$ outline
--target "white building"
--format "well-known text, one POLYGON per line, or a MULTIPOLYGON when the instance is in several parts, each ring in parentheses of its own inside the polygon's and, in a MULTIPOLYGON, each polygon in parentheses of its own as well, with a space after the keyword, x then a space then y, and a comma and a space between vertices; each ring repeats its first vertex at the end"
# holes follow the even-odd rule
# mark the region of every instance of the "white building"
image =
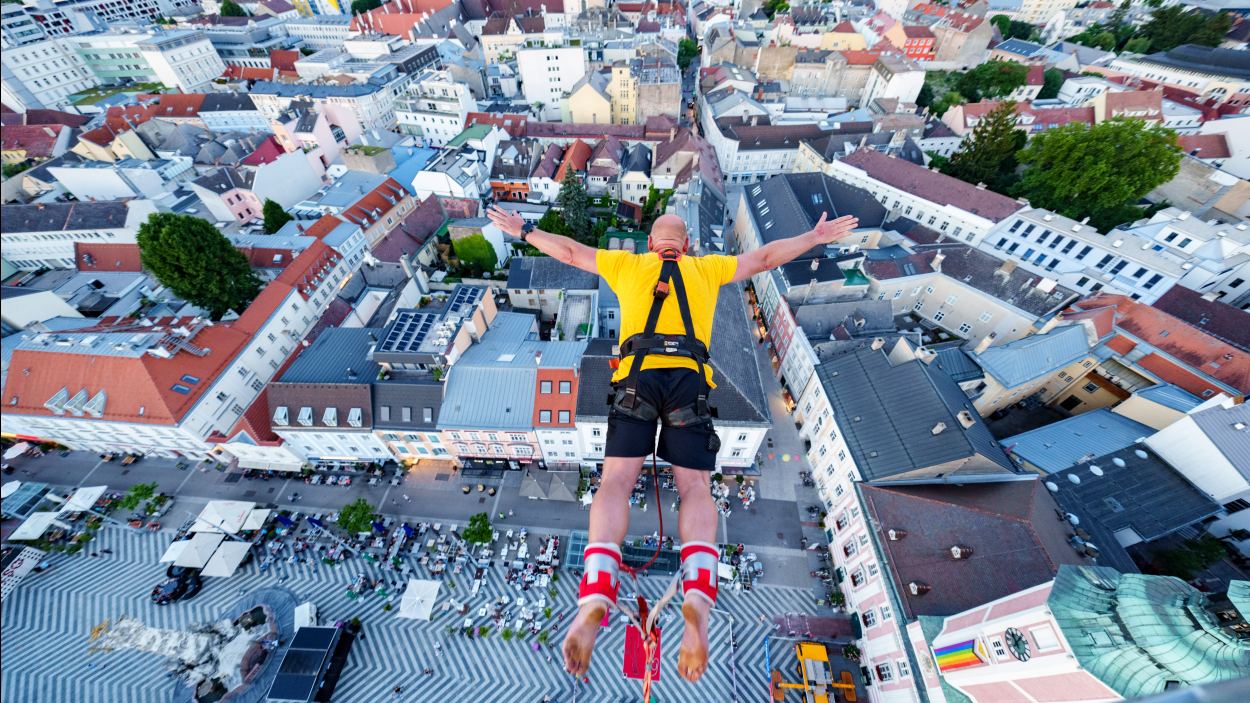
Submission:
POLYGON ((157 199, 175 187, 175 182, 183 179, 192 172, 192 158, 185 156, 174 156, 168 159, 158 159, 143 161, 128 159, 116 162, 88 161, 60 166, 49 166, 48 171, 67 192, 71 193, 81 202, 117 200, 139 197, 157 199))
POLYGON ((520 49, 515 54, 522 91, 527 102, 536 110, 542 106, 538 115, 540 119, 559 120, 561 101, 586 73, 587 64, 584 50, 580 46, 551 48, 545 47, 520 49))
POLYGON ((123 32, 75 35, 68 40, 101 82, 115 83, 125 79, 140 82, 159 82, 187 93, 197 92, 225 72, 225 65, 205 34, 197 30, 157 30, 143 33, 123 32))
POLYGON ((468 113, 476 110, 476 104, 469 87, 451 77, 446 71, 427 69, 416 77, 396 103, 395 112, 399 130, 404 133, 423 137, 429 146, 442 147, 462 131, 468 113))
MULTIPOLYGON (((67 41, 58 37, 5 48, 3 62, 0 66, 0 97, 7 106, 20 111, 37 108, 63 109, 70 105, 69 96, 97 85, 101 82, 67 41)), ((4 3, 5 8, 13 7, 13 3, 4 3)))
POLYGON ((23 270, 36 270, 42 268, 75 268, 74 244, 78 242, 133 244, 139 227, 156 209, 155 203, 147 200, 70 203, 8 204, 0 207, 0 236, 6 261, 23 270))
POLYGON ((891 54, 884 54, 873 64, 860 104, 867 105, 877 98, 895 99, 902 103, 914 103, 924 83, 926 73, 915 61, 891 54))
POLYGON ((320 240, 302 252, 235 321, 215 323, 189 318, 114 326, 39 335, 18 345, 11 359, 24 372, 8 374, 4 386, 6 431, 47 439, 78 450, 135 452, 164 456, 205 457, 233 427, 334 298, 340 283, 360 265, 364 245, 343 239, 334 245, 355 250, 349 257, 320 240))
POLYGON ((340 48, 346 40, 360 33, 351 29, 351 17, 344 14, 319 14, 309 17, 302 17, 285 21, 283 25, 288 36, 302 40, 305 47, 317 51, 325 49, 340 48))
POLYGON ((267 117, 275 119, 288 110, 293 101, 311 101, 318 110, 349 134, 359 135, 362 130, 388 130, 396 123, 395 102, 408 80, 408 75, 397 75, 383 83, 363 83, 315 85, 293 84, 265 81, 259 81, 253 85, 250 94, 258 109, 267 117))

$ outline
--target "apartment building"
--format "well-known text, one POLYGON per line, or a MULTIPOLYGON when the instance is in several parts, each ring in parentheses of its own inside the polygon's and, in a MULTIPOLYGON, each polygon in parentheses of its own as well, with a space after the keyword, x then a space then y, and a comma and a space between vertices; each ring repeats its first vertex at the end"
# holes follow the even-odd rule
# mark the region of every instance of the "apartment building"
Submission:
POLYGON ((410 78, 406 75, 392 74, 391 78, 377 82, 344 84, 308 85, 260 81, 253 84, 250 94, 258 109, 267 117, 274 119, 290 109, 292 102, 312 101, 315 109, 326 114, 330 121, 345 132, 349 141, 355 141, 364 130, 387 130, 396 123, 395 102, 410 78))
POLYGON ((37 270, 43 268, 75 268, 75 243, 133 244, 139 227, 157 209, 154 202, 147 200, 69 203, 12 204, 0 205, 0 239, 3 243, 5 261, 22 270, 37 270))
POLYGON ((395 105, 395 114, 400 132, 422 137, 429 146, 442 147, 462 131, 468 113, 476 110, 476 103, 468 87, 453 78, 446 71, 427 69, 419 74, 408 86, 395 105))
POLYGON ((186 93, 197 92, 225 72, 225 65, 205 34, 201 31, 189 29, 176 29, 145 32, 114 32, 74 35, 66 40, 81 57, 85 65, 104 83, 115 83, 127 80, 135 82, 158 82, 186 93))
POLYGON ((507 287, 509 302, 514 308, 538 312, 540 318, 546 321, 554 320, 566 296, 573 292, 588 292, 598 290, 598 277, 567 265, 549 257, 516 256, 510 260, 507 287))
POLYGON ((352 29, 352 17, 345 14, 318 13, 310 16, 304 16, 287 20, 284 25, 287 36, 303 41, 303 46, 315 51, 326 49, 340 48, 346 40, 360 33, 352 29))
POLYGON ((520 80, 522 93, 539 119, 558 120, 561 112, 561 101, 587 74, 587 63, 584 49, 579 46, 545 47, 521 48, 516 51, 517 72, 520 80))
POLYGON ((4 386, 6 431, 54 441, 82 451, 124 451, 166 456, 205 457, 217 444, 209 439, 227 435, 331 302, 340 283, 358 267, 363 256, 363 240, 341 240, 332 245, 316 241, 292 261, 235 321, 214 323, 198 318, 165 318, 127 323, 105 322, 97 327, 38 335, 17 346, 11 361, 21 372, 7 375, 4 386))
POLYGON ((1200 99, 1243 106, 1250 103, 1250 77, 1237 68, 1242 60, 1242 53, 1234 49, 1184 44, 1169 50, 1146 55, 1125 54, 1112 60, 1107 68, 1116 74, 1132 76, 1197 93, 1200 99))
MULTIPOLYGON (((5 47, 5 60, 0 67, 0 96, 5 104, 16 110, 23 111, 42 108, 58 109, 70 107, 69 96, 100 84, 100 80, 66 39, 52 38, 5 47)), ((5 8, 13 7, 13 3, 5 3, 5 8)))

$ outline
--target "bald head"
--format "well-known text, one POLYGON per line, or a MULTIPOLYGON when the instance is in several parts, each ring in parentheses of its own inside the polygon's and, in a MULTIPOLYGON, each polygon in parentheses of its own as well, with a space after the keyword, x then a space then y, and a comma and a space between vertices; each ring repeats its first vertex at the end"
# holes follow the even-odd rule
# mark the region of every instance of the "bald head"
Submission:
POLYGON ((651 251, 657 251, 667 248, 673 248, 684 251, 688 243, 686 224, 679 216, 671 214, 665 214, 657 218, 652 227, 648 242, 648 246, 651 251))

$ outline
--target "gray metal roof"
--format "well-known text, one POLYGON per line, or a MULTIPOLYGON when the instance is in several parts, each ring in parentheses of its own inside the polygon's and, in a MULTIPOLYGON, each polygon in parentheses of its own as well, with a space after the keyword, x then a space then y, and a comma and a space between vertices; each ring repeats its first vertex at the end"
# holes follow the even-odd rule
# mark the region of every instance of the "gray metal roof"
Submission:
POLYGON ((599 287, 597 275, 579 269, 547 256, 520 256, 511 258, 507 285, 509 289, 530 289, 595 290, 599 287))
MULTIPOLYGON (((798 173, 779 175, 746 187, 743 192, 762 239, 766 243, 799 235, 810 230, 825 211, 831 220, 844 215, 857 216, 861 228, 878 227, 885 223, 886 209, 867 191, 841 182, 821 173, 798 173)), ((812 250, 816 252, 823 251, 823 246, 812 250)))
POLYGON ((801 305, 795 309, 794 314, 796 322, 810 339, 828 339, 839 326, 845 326, 847 332, 852 336, 870 335, 875 332, 883 331, 894 332, 895 328, 891 303, 883 300, 858 300, 851 301, 801 305))
POLYGON ((1250 406, 1244 403, 1230 408, 1214 407, 1191 415, 1194 421, 1215 446, 1246 478, 1250 480, 1250 406))
POLYGON ((309 347, 301 353, 279 380, 283 383, 369 383, 377 377, 379 365, 369 358, 370 351, 381 336, 382 330, 378 328, 339 328, 326 328, 309 347))
POLYGON ((446 393, 438 424, 440 429, 506 429, 529 430, 533 425, 533 409, 536 375, 534 366, 517 368, 467 365, 458 362, 449 373, 446 393))
MULTIPOLYGON (((1195 487, 1173 468, 1143 445, 1125 448, 1053 474, 1046 478, 1047 486, 1064 510, 1077 516, 1083 528, 1088 520, 1096 520, 1112 533, 1130 530, 1143 541, 1154 540, 1219 512, 1221 507, 1195 487), (1074 483, 1070 478, 1075 477, 1080 483, 1074 483)), ((1105 546, 1094 540, 1101 549, 1105 546)))
POLYGON ((1056 328, 1044 334, 1037 334, 1004 344, 990 347, 979 354, 973 355, 974 361, 1007 388, 1013 388, 1059 370, 1079 360, 1090 353, 1090 347, 1083 324, 1072 324, 1056 328))
POLYGON ((1013 472, 1011 463, 997 444, 971 402, 948 375, 916 360, 891 366, 885 351, 868 349, 831 358, 816 367, 817 374, 833 406, 835 418, 864 479, 868 481, 882 480, 935 467, 943 467, 942 474, 1001 474, 1013 472), (967 411, 974 422, 964 429, 959 418, 960 411, 967 411), (945 426, 937 433, 932 432, 940 423, 945 426))
POLYGON ((1187 412, 1202 403, 1201 399, 1172 384, 1160 384, 1137 391, 1137 395, 1180 412, 1187 412))
POLYGON ((48 232, 117 229, 125 226, 129 207, 125 201, 107 202, 94 202, 23 204, 10 204, 0 207, 0 233, 48 232))
POLYGON ((984 373, 967 352, 957 343, 940 349, 935 349, 936 357, 932 362, 933 366, 943 371, 958 383, 983 378, 984 373))
POLYGON ((374 428, 379 429, 430 431, 436 430, 444 394, 445 386, 428 375, 410 377, 399 377, 373 383, 373 406, 374 428), (432 409, 432 418, 430 422, 424 422, 424 408, 432 409), (409 422, 403 420, 404 407, 410 408, 409 422), (384 413, 383 406, 390 408, 384 413))
POLYGON ((1138 439, 1150 436, 1155 432, 1152 428, 1104 408, 1100 408, 1001 440, 1002 446, 1018 459, 1027 462, 1048 473, 1059 471, 1095 457, 1106 455, 1134 444, 1138 439))

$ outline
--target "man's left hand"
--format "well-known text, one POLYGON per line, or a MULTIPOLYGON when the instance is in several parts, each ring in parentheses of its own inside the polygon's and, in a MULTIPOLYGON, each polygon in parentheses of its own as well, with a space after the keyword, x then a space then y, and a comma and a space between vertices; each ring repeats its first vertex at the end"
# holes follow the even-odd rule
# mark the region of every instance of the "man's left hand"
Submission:
POLYGON ((487 217, 505 234, 514 238, 520 238, 522 233, 522 229, 525 223, 522 217, 516 213, 510 213, 493 204, 487 211, 487 217))
POLYGON ((832 243, 849 235, 858 226, 858 219, 853 216, 844 216, 832 221, 827 221, 827 213, 822 213, 821 218, 812 230, 817 240, 824 244, 832 243))

